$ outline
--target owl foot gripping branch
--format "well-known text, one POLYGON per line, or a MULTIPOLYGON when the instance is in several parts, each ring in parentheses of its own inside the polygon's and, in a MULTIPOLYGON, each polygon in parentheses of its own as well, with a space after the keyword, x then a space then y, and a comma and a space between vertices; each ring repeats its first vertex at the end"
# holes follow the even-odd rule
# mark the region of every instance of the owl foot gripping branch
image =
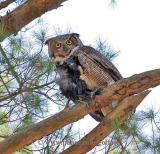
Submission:
MULTIPOLYGON (((123 79, 121 75, 114 65, 105 57, 99 52, 92 47, 83 45, 83 44, 79 37, 79 34, 75 33, 70 33, 72 34, 67 34, 61 35, 51 38, 46 41, 46 44, 48 44, 48 51, 49 55, 53 60, 55 62, 57 71, 60 77, 57 83, 59 84, 61 90, 63 95, 70 100, 75 102, 78 100, 88 100, 93 98, 96 94, 100 93, 100 89, 112 84, 118 80, 123 79)), ((106 114, 107 108, 103 108, 90 114, 96 121, 101 121, 106 114)))

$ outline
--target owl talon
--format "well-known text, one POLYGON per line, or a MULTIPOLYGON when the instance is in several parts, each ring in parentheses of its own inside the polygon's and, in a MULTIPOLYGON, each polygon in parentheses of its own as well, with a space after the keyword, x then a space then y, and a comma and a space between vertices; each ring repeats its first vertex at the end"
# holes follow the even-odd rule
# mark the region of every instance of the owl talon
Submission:
MULTIPOLYGON (((91 100, 96 98, 94 96, 101 94, 103 89, 97 87, 109 86, 122 78, 121 74, 119 72, 115 66, 103 55, 97 50, 89 46, 84 46, 78 35, 80 34, 72 33, 70 34, 66 34, 53 37, 48 39, 45 44, 49 45, 48 46, 48 52, 50 57, 52 57, 56 65, 56 70, 59 75, 59 79, 57 83, 59 85, 59 89, 61 90, 63 95, 74 102, 78 101, 83 103, 87 108, 92 106, 91 100)), ((100 110, 97 107, 98 111, 90 114, 96 121, 101 121, 108 111, 105 107, 104 110, 100 110)), ((69 108, 69 100, 66 105, 66 108, 69 108)), ((114 102, 113 107, 117 105, 114 102)), ((98 107, 98 102, 97 105, 98 107)))
POLYGON ((87 101, 87 102, 91 100, 92 99, 94 99, 96 95, 99 95, 102 91, 104 89, 100 88, 95 89, 97 90, 91 91, 87 91, 83 94, 79 94, 78 96, 79 100, 87 101))
POLYGON ((79 101, 79 102, 84 104, 86 108, 89 108, 90 107, 89 102, 83 101, 79 101))
POLYGON ((98 88, 94 91, 95 95, 97 95, 102 94, 100 93, 104 90, 102 88, 98 88))
POLYGON ((69 108, 69 105, 70 99, 68 99, 64 108, 64 109, 69 108))
POLYGON ((91 99, 95 98, 95 96, 101 94, 101 93, 103 89, 101 88, 97 88, 97 89, 91 92, 90 95, 91 99))

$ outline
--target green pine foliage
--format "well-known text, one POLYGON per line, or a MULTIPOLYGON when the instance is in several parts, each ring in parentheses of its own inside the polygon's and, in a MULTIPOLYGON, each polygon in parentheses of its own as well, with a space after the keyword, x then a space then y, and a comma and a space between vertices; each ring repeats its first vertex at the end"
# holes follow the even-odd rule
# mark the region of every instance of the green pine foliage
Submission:
POLYGON ((107 136, 107 140, 109 140, 111 144, 109 145, 105 145, 107 148, 109 153, 114 154, 120 153, 129 154, 136 154, 151 153, 156 154, 160 153, 160 132, 159 134, 160 128, 160 112, 155 110, 156 109, 150 109, 146 111, 140 111, 131 116, 126 123, 122 124, 121 125, 118 119, 117 119, 113 121, 113 125, 114 131, 108 138, 107 136))
POLYGON ((111 61, 113 61, 113 59, 117 57, 119 54, 120 53, 116 51, 111 48, 106 41, 103 41, 103 40, 99 38, 96 43, 97 45, 96 49, 111 61))
MULTIPOLYGON (((44 43, 46 39, 46 30, 43 28, 38 31, 33 30, 33 31, 20 32, 17 36, 12 36, 5 40, 0 46, 0 114, 0 129, 8 129, 9 134, 5 133, 5 135, 10 135, 25 129, 30 126, 39 121, 44 119, 50 115, 55 113, 50 112, 50 106, 57 108, 58 103, 64 106, 66 105, 60 101, 64 99, 58 90, 58 86, 56 84, 56 78, 55 65, 52 60, 48 59, 48 53, 45 47, 44 43)), ((46 151, 52 153, 55 151, 59 152, 62 148, 67 147, 66 140, 73 140, 72 133, 72 125, 59 130, 52 134, 48 136, 43 138, 39 143, 37 150, 46 153, 46 151), (55 145, 52 142, 57 141, 55 145), (46 142, 49 138, 50 142, 46 142)), ((25 154, 30 153, 34 150, 35 146, 34 148, 28 147, 19 152, 25 154)))
POLYGON ((0 25, 0 41, 4 39, 4 37, 5 39, 7 35, 8 37, 8 34, 4 27, 4 26, 1 22, 0 25))
MULTIPOLYGON (((52 60, 48 58, 48 54, 44 44, 47 37, 45 28, 41 28, 38 30, 32 30, 24 32, 20 32, 17 36, 12 36, 5 40, 0 46, 0 136, 5 137, 27 128, 37 122, 44 119, 52 114, 51 111, 58 107, 60 110, 65 107, 66 100, 60 93, 56 84, 56 78, 57 74, 55 71, 55 65, 52 60), (50 110, 50 105, 53 108, 50 110)), ((129 153, 133 154, 149 152, 152 153, 160 153, 160 116, 159 112, 152 109, 144 112, 140 112, 130 117, 130 118, 123 126, 117 118, 113 122, 113 127, 115 131, 108 137, 104 140, 110 141, 102 145, 102 151, 104 151, 112 154, 125 153, 129 153), (147 131, 146 128, 150 128, 147 131)), ((22 153, 31 153, 32 150, 38 150, 42 153, 57 153, 70 146, 76 142, 77 136, 80 132, 75 132, 72 124, 47 136, 43 137, 40 141, 36 142, 37 148, 29 146, 19 152, 22 153)), ((111 61, 118 56, 119 53, 112 49, 106 42, 99 39, 97 42, 97 50, 107 57, 111 61)), ((0 32, 0 38, 3 38, 6 34, 3 29, 0 32)))

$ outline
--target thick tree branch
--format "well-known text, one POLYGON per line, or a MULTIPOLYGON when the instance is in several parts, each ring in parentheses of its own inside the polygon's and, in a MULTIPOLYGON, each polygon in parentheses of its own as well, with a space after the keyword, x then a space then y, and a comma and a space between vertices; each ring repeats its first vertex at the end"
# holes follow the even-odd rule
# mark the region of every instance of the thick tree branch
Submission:
POLYGON ((0 10, 6 7, 10 4, 16 1, 14 0, 6 0, 0 3, 0 10))
POLYGON ((152 88, 156 86, 160 85, 160 69, 155 69, 157 70, 153 70, 149 71, 139 74, 134 75, 128 78, 123 78, 125 79, 120 80, 113 85, 110 86, 105 88, 102 95, 97 95, 95 99, 92 102, 93 105, 94 103, 97 107, 100 106, 105 106, 102 104, 106 104, 106 101, 109 105, 113 100, 121 100, 128 96, 139 93, 147 89, 152 88))
POLYGON ((84 104, 80 103, 73 107, 69 109, 66 109, 47 119, 42 121, 23 131, 13 135, 9 137, 0 143, 0 154, 8 154, 20 149, 27 145, 28 145, 39 139, 40 139, 44 136, 49 134, 57 130, 58 129, 63 127, 68 124, 76 121, 81 118, 87 114, 103 107, 110 104, 113 100, 121 100, 124 98, 133 94, 139 93, 149 88, 154 87, 160 84, 160 69, 150 71, 132 76, 132 77, 124 79, 120 81, 105 89, 103 94, 99 96, 95 96, 97 97, 92 101, 91 108, 86 108, 84 104))
POLYGON ((13 34, 17 33, 20 29, 29 23, 36 18, 41 16, 42 15, 46 12, 52 9, 56 9, 61 6, 61 3, 68 0, 28 0, 27 2, 18 7, 13 11, 6 15, 2 17, 0 24, 1 29, 3 29, 3 31, 6 35, 5 34, 3 38, 0 38, 1 39, 0 41, 1 41, 10 35, 13 34))
POLYGON ((42 137, 51 133, 63 127, 68 124, 69 124, 78 120, 87 114, 88 113, 86 112, 90 110, 85 109, 85 105, 81 103, 78 103, 77 105, 71 108, 68 108, 38 123, 27 129, 17 133, 9 137, 5 140, 1 142, 0 143, 0 154, 10 154, 24 147, 25 146, 30 144, 37 140, 42 138, 42 137))
POLYGON ((125 98, 114 110, 105 117, 101 123, 88 134, 75 144, 63 152, 62 154, 73 154, 77 153, 78 154, 82 154, 86 153, 92 149, 100 142, 106 137, 113 131, 112 123, 115 118, 117 118, 122 122, 123 122, 127 119, 130 114, 141 102, 144 98, 148 95, 149 91, 145 91, 137 95, 135 95, 125 98))

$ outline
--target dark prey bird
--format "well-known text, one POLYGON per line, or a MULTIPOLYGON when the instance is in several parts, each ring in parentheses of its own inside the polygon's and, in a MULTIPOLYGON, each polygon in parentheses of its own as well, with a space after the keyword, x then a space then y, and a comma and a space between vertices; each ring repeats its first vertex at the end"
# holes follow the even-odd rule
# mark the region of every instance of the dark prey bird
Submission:
MULTIPOLYGON (((95 96, 93 95, 99 92, 99 90, 109 85, 110 85, 119 80, 123 78, 121 75, 114 65, 105 57, 99 52, 97 51, 93 48, 92 47, 83 45, 79 37, 79 34, 73 33, 69 34, 61 35, 48 39, 45 44, 48 44, 48 52, 50 57, 53 58, 54 62, 56 63, 56 67, 59 74, 60 78, 58 82, 59 85, 63 95, 70 99, 74 101, 79 100, 85 100, 90 99, 95 96)), ((95 120, 100 121, 102 120, 105 115, 106 117, 107 108, 102 108, 102 109, 90 114, 95 120)))

